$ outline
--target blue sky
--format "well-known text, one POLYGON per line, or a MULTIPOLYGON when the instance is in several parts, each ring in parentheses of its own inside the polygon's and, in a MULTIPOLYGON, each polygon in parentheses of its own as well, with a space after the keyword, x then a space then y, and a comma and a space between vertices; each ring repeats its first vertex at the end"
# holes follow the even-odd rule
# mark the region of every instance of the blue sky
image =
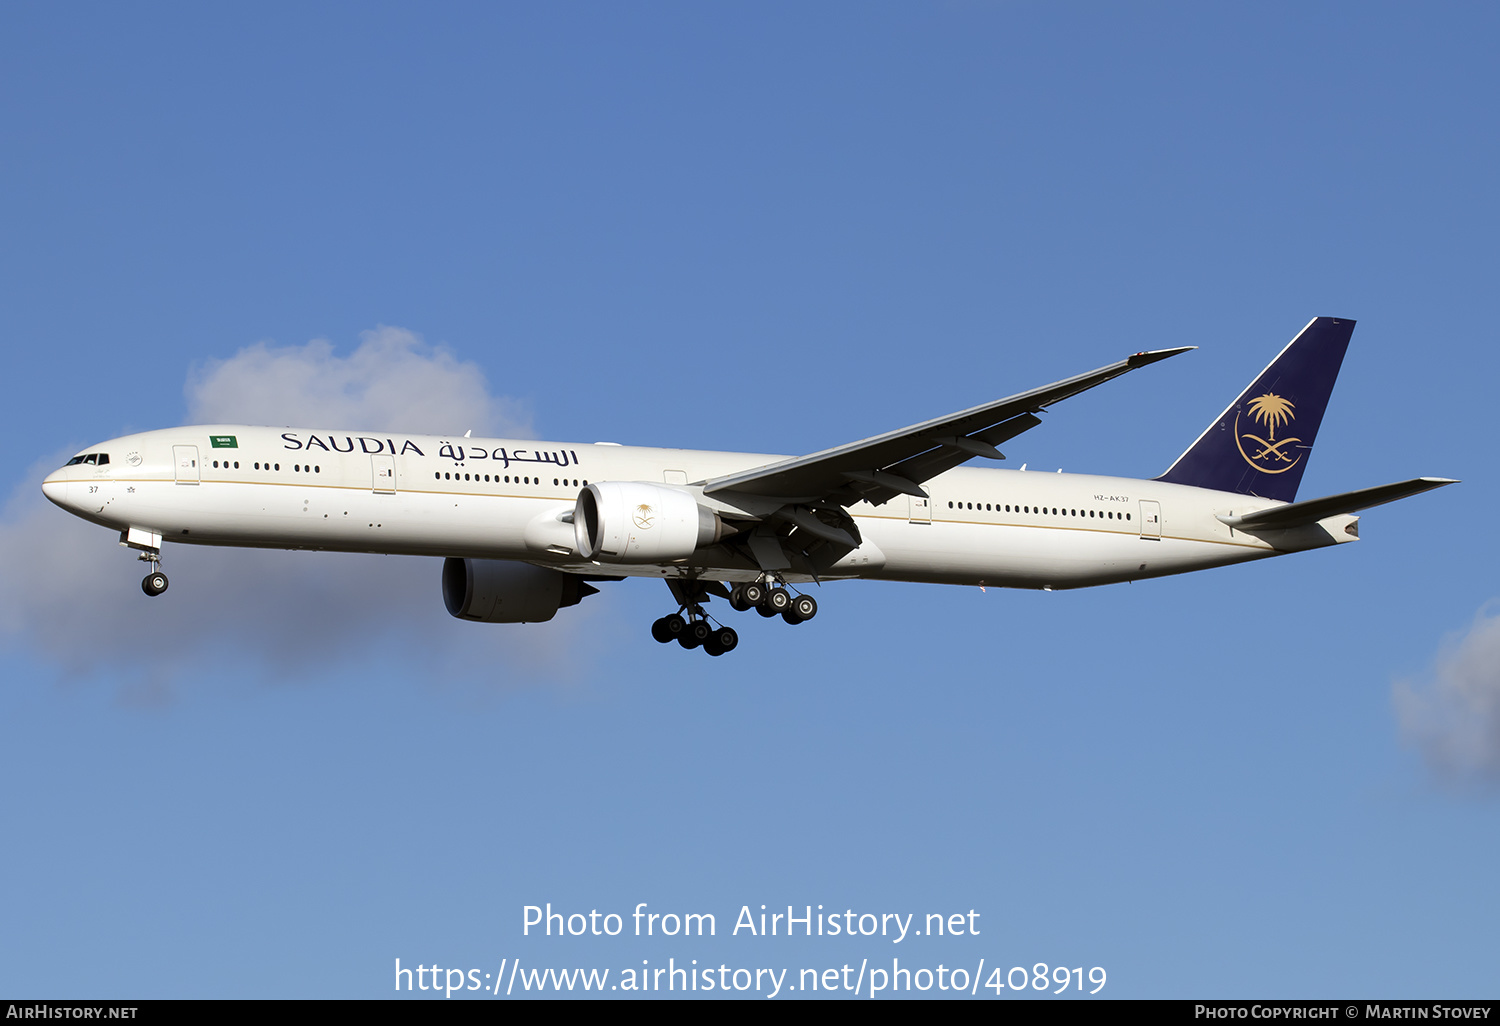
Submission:
POLYGON ((0 992, 39 996, 384 996, 401 964, 627 967, 684 960, 793 969, 860 963, 1105 966, 1108 996, 1493 996, 1500 721, 1490 409, 1495 372, 1497 13, 1480 5, 504 5, 6 6, 0 13, 0 322, 6 355, 4 564, 0 608, 0 818, 0 992), (624 582, 540 628, 463 625, 443 614, 434 560, 169 550, 172 592, 148 606, 136 566, 108 535, 41 503, 40 474, 89 442, 233 409, 332 409, 384 422, 451 417, 556 439, 799 453, 866 436, 1166 345, 1201 348, 1065 403, 1007 451, 1033 469, 1157 475, 1313 315, 1360 320, 1302 489, 1308 497, 1430 473, 1465 483, 1366 514, 1361 544, 1184 577, 1065 595, 852 582, 825 587, 814 624, 743 622, 741 649, 718 661, 654 644, 646 627, 669 606, 660 584, 624 582), (726 937, 742 904, 906 913, 980 911, 981 935, 889 941, 726 937), (523 905, 715 913, 714 939, 522 937, 523 905), (277 396, 268 366, 301 374, 277 396))

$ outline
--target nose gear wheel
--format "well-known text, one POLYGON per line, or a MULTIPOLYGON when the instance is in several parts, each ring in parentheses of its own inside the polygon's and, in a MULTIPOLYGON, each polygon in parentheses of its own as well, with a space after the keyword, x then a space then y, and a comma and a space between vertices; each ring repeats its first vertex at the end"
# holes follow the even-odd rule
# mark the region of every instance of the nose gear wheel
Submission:
POLYGON ((143 579, 141 585, 143 592, 150 597, 157 597, 166 591, 169 585, 169 581, 166 575, 160 570, 160 550, 148 550, 140 555, 138 559, 149 563, 151 570, 143 579))

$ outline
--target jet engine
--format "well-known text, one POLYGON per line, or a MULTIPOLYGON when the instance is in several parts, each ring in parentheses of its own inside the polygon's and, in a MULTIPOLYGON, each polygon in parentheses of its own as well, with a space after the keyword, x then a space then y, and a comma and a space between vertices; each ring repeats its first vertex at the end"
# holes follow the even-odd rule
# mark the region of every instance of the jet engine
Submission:
POLYGON ((571 606, 598 590, 574 575, 516 561, 454 558, 445 559, 442 574, 442 596, 448 612, 455 617, 473 621, 495 623, 543 622, 550 620, 560 607, 571 606))
POLYGON ((579 495, 573 515, 577 547, 585 559, 618 563, 658 563, 688 558, 698 547, 718 542, 727 532, 718 514, 699 504, 690 492, 646 482, 608 482, 590 483, 579 495))

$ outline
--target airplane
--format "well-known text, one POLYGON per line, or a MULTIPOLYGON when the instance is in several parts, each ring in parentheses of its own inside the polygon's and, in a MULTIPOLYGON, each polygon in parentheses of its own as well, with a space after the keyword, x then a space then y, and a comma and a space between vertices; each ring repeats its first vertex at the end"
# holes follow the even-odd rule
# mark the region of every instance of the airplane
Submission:
POLYGON ((1162 475, 1150 480, 968 467, 970 459, 1004 460, 1000 447, 1038 425, 1051 406, 1123 374, 1191 350, 1192 346, 1141 352, 1088 373, 876 436, 798 457, 583 443, 231 425, 178 427, 123 436, 92 446, 46 477, 42 489, 53 504, 112 531, 150 567, 141 588, 153 598, 168 590, 160 561, 164 543, 442 556, 441 594, 451 616, 486 623, 541 622, 599 590, 593 585, 635 576, 663 578, 677 607, 650 627, 654 639, 719 656, 737 647, 739 634, 703 608, 715 596, 736 610, 803 624, 818 613, 808 584, 860 579, 1057 590, 1154 578, 1356 541, 1359 511, 1457 482, 1428 476, 1299 502, 1295 497, 1355 324, 1351 319, 1315 317, 1162 475))

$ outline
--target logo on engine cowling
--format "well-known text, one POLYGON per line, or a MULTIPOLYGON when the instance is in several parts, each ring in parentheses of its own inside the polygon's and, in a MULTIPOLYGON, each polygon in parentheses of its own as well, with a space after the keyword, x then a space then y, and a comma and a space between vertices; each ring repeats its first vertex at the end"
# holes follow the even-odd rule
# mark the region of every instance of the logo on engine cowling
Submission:
POLYGON ((648 504, 641 504, 636 506, 633 512, 633 521, 636 527, 641 530, 648 530, 654 525, 655 513, 654 507, 648 504))

